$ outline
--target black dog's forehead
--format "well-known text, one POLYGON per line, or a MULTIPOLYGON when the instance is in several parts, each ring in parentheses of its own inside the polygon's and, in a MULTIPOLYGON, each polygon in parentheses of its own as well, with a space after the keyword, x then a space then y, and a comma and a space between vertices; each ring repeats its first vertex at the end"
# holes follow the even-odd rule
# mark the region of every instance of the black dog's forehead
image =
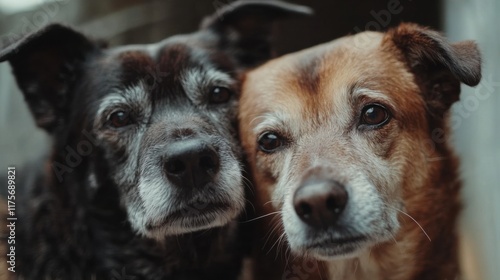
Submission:
POLYGON ((86 104, 83 109, 85 115, 95 116, 101 104, 110 104, 106 100, 117 94, 122 96, 124 102, 136 106, 138 102, 148 102, 154 109, 164 107, 194 109, 193 100, 203 102, 204 94, 208 94, 210 87, 220 86, 227 87, 238 93, 240 85, 240 70, 231 55, 215 47, 216 42, 202 38, 196 34, 174 36, 155 44, 135 45, 127 45, 106 50, 89 60, 86 66, 86 82, 81 84, 79 92, 74 100, 75 104, 86 104), (129 98, 132 92, 143 92, 139 97, 129 98))
POLYGON ((194 39, 189 36, 181 37, 177 36, 155 44, 147 45, 127 46, 114 49, 109 52, 111 57, 115 64, 119 66, 119 80, 122 87, 128 87, 136 85, 140 82, 145 83, 150 89, 164 93, 180 90, 180 81, 187 72, 192 71, 196 71, 200 72, 212 70, 221 71, 235 78, 236 73, 235 69, 235 65, 228 55, 221 51, 208 46, 208 48, 204 42, 194 39))

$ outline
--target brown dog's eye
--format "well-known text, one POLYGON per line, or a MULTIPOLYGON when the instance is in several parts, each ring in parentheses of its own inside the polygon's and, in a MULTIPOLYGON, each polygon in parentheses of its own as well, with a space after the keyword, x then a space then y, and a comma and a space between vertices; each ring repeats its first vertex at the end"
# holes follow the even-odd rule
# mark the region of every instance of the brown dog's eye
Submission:
POLYGON ((274 152, 283 146, 284 142, 276 133, 270 132, 266 132, 259 137, 258 141, 259 149, 264 152, 267 153, 272 153, 274 152))
POLYGON ((377 104, 372 104, 365 106, 362 111, 361 120, 361 124, 365 125, 374 126, 380 126, 385 124, 389 119, 389 114, 387 110, 382 106, 377 104))
POLYGON ((225 103, 229 101, 232 95, 232 93, 228 88, 222 87, 215 87, 211 89, 211 90, 209 98, 210 103, 214 104, 218 104, 225 103))
POLYGON ((129 113, 124 111, 119 111, 112 113, 109 118, 109 124, 113 127, 117 128, 126 126, 130 124, 131 124, 131 119, 129 113))

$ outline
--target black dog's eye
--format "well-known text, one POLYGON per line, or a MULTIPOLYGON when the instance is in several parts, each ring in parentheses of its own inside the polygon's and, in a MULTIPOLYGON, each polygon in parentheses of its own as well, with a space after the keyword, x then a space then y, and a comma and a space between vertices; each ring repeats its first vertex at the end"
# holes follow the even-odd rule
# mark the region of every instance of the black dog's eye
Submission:
POLYGON ((113 127, 118 128, 126 126, 132 123, 129 113, 124 111, 119 111, 112 113, 109 118, 109 124, 113 127))
POLYGON ((272 132, 266 132, 259 137, 258 141, 258 145, 260 150, 266 153, 272 153, 274 152, 284 145, 284 140, 279 137, 276 133, 272 132))
POLYGON ((362 111, 361 120, 361 124, 372 126, 381 126, 388 122, 390 116, 388 111, 382 106, 378 104, 371 104, 366 106, 365 106, 362 111))
POLYGON ((214 104, 218 104, 225 103, 229 101, 232 95, 232 93, 228 88, 222 87, 213 87, 210 92, 209 99, 210 103, 214 104))

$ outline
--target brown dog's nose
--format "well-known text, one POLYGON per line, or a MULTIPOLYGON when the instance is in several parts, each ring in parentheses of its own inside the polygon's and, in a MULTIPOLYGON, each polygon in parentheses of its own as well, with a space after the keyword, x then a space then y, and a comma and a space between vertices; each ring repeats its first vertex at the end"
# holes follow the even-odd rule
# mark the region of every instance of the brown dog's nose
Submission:
POLYGON ((172 144, 167 148, 164 166, 165 172, 169 180, 173 182, 176 185, 181 187, 196 188, 202 187, 213 180, 213 177, 218 173, 220 166, 219 156, 213 147, 200 139, 191 139, 189 140, 178 141, 172 144))
POLYGON ((310 226, 317 228, 326 228, 335 224, 347 204, 348 195, 343 185, 333 180, 316 181, 307 182, 298 188, 295 193, 293 202, 295 210, 300 219, 310 226))

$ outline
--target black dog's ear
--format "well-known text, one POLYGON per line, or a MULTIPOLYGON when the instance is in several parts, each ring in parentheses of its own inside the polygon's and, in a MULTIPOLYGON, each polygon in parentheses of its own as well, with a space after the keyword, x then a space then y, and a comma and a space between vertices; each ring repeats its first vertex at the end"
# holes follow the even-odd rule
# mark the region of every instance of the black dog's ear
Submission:
POLYGON ((69 112, 68 107, 69 101, 72 97, 71 92, 77 81, 84 61, 88 54, 98 49, 97 45, 82 34, 62 25, 56 24, 51 24, 16 41, 0 50, 0 62, 9 61, 11 65, 18 84, 23 93, 38 126, 51 132, 59 126, 69 112))
POLYGON ((245 67, 253 66, 272 57, 271 38, 272 25, 275 20, 297 16, 303 16, 312 15, 313 11, 308 7, 275 0, 241 0, 223 5, 212 15, 204 19, 200 28, 214 31, 220 39, 219 47, 231 51, 241 65, 245 67))
POLYGON ((448 109, 453 103, 459 99, 460 87, 460 82, 464 83, 470 86, 475 86, 481 81, 481 56, 478 48, 475 42, 471 41, 466 41, 450 44, 440 33, 418 25, 405 23, 387 32, 388 39, 399 49, 406 60, 410 68, 421 78, 421 82, 427 95, 425 96, 430 103, 431 107, 440 111, 448 109))

